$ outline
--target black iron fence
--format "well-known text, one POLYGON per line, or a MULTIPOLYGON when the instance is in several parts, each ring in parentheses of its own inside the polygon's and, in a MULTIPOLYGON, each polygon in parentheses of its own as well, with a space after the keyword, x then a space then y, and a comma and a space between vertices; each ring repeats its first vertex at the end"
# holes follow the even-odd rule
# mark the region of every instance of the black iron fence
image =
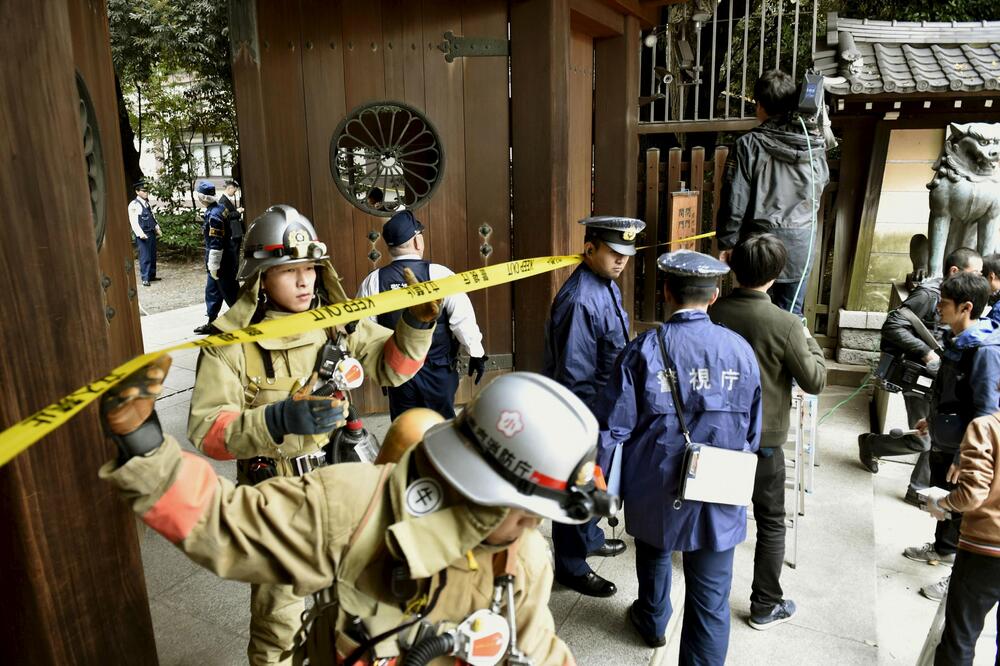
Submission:
MULTIPOLYGON (((760 73, 770 68, 780 68, 797 78, 810 66, 818 37, 825 34, 826 11, 833 8, 834 0, 719 0, 693 0, 663 8, 664 23, 644 33, 641 47, 640 124, 717 123, 725 120, 732 129, 745 129, 754 122, 755 104, 752 98, 753 85, 760 73)), ((640 130, 648 133, 652 128, 647 127, 640 130)))

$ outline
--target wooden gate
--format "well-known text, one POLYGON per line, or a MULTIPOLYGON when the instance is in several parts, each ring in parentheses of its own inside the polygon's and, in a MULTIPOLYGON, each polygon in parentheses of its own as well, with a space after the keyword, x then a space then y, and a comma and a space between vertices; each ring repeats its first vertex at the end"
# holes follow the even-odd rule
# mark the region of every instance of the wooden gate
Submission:
MULTIPOLYGON (((647 149, 644 162, 639 165, 640 188, 644 195, 644 218, 647 223, 645 237, 647 246, 637 264, 635 283, 637 311, 636 320, 637 331, 663 320, 662 280, 657 272, 656 258, 664 252, 677 249, 678 245, 666 243, 681 237, 672 233, 676 222, 674 209, 670 204, 672 196, 682 190, 699 193, 695 218, 698 224, 697 233, 715 231, 722 186, 723 170, 729 151, 727 146, 716 146, 711 161, 706 161, 704 147, 692 147, 686 160, 681 148, 675 147, 668 151, 666 160, 661 160, 661 151, 656 148, 647 149)), ((836 343, 836 317, 832 316, 843 303, 847 235, 840 222, 827 218, 828 213, 836 210, 829 202, 837 195, 840 160, 828 160, 831 171, 831 182, 822 195, 817 213, 816 241, 803 311, 810 330, 821 346, 833 348, 836 343)), ((697 241, 697 247, 691 248, 717 256, 718 250, 714 237, 697 241)), ((731 288, 732 280, 727 278, 722 285, 724 294, 731 288)))
POLYGON ((670 148, 665 162, 661 162, 659 148, 646 149, 644 163, 639 168, 641 174, 640 185, 644 194, 643 218, 647 224, 644 236, 646 249, 641 251, 641 257, 636 263, 635 291, 637 304, 636 327, 640 330, 663 320, 663 301, 662 280, 656 266, 656 258, 663 253, 681 247, 716 254, 714 238, 704 239, 680 246, 672 242, 684 236, 675 234, 677 211, 670 205, 673 196, 684 191, 698 196, 684 196, 694 200, 694 235, 714 230, 722 181, 723 170, 729 151, 725 146, 716 147, 706 175, 705 149, 699 146, 691 149, 688 160, 684 161, 682 148, 670 148))
MULTIPOLYGON (((458 57, 449 62, 440 47, 446 34, 507 41, 508 6, 505 0, 414 2, 379 0, 365 3, 321 0, 293 2, 238 0, 232 3, 233 66, 247 207, 249 220, 276 202, 291 204, 315 222, 319 236, 327 242, 347 293, 353 294, 367 273, 389 262, 384 244, 375 238, 387 218, 371 215, 350 204, 335 186, 330 167, 330 143, 337 125, 349 112, 365 103, 389 100, 405 102, 423 112, 438 131, 445 157, 444 175, 431 200, 413 213, 426 226, 427 258, 457 272, 511 259, 508 67, 507 57, 458 57)), ((493 368, 509 367, 512 351, 511 289, 504 286, 470 294, 493 368)), ((367 412, 387 409, 379 390, 366 387, 363 407, 367 412)), ((468 398, 467 381, 463 381, 459 402, 468 398)))

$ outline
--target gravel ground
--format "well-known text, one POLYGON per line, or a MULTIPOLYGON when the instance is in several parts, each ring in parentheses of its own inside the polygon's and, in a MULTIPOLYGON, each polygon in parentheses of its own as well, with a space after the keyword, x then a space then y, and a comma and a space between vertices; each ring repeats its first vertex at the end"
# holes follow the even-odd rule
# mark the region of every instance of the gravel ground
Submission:
POLYGON ((203 264, 199 261, 174 260, 157 258, 157 275, 161 280, 152 282, 149 287, 142 286, 138 270, 138 261, 136 261, 136 283, 138 291, 141 315, 158 313, 189 306, 204 302, 204 293, 206 274, 203 264))

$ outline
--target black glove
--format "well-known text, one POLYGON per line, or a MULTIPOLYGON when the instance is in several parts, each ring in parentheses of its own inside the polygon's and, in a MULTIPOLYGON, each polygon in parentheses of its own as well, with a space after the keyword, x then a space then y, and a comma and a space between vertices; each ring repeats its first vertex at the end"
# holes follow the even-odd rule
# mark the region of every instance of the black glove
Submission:
POLYGON ((163 356, 131 374, 102 396, 100 408, 102 423, 106 432, 115 442, 119 450, 118 465, 124 464, 133 457, 146 455, 156 450, 163 442, 162 430, 154 408, 155 401, 163 389, 163 382, 171 363, 170 356, 163 356))
POLYGON ((489 358, 486 354, 480 357, 470 357, 468 368, 468 376, 471 377, 475 374, 474 384, 478 386, 486 370, 486 363, 489 358))
POLYGON ((265 420, 268 430, 275 442, 281 442, 286 434, 311 435, 331 432, 345 423, 348 410, 348 403, 335 398, 317 399, 289 397, 283 401, 267 405, 265 409, 265 420))

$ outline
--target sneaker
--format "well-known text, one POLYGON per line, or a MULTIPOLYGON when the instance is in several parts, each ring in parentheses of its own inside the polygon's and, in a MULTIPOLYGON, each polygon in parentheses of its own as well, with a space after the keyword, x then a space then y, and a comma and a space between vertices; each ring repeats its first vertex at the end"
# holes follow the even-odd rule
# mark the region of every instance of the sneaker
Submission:
POLYGON ((796 604, 791 600, 786 599, 776 605, 765 615, 751 615, 749 619, 749 625, 753 628, 762 631, 767 630, 790 620, 794 615, 796 611, 796 604))
POLYGON ((873 474, 878 473, 879 468, 877 460, 873 456, 870 449, 869 441, 870 433, 866 433, 858 436, 859 458, 860 462, 867 470, 873 474))
POLYGON ((935 552, 934 543, 930 542, 918 547, 908 547, 903 551, 903 555, 909 559, 920 562, 924 562, 930 565, 937 565, 941 564, 948 565, 953 565, 955 558, 955 553, 944 555, 935 552))
POLYGON ((950 574, 935 583, 925 586, 920 589, 920 594, 929 600, 940 602, 943 598, 948 589, 950 581, 950 574))

